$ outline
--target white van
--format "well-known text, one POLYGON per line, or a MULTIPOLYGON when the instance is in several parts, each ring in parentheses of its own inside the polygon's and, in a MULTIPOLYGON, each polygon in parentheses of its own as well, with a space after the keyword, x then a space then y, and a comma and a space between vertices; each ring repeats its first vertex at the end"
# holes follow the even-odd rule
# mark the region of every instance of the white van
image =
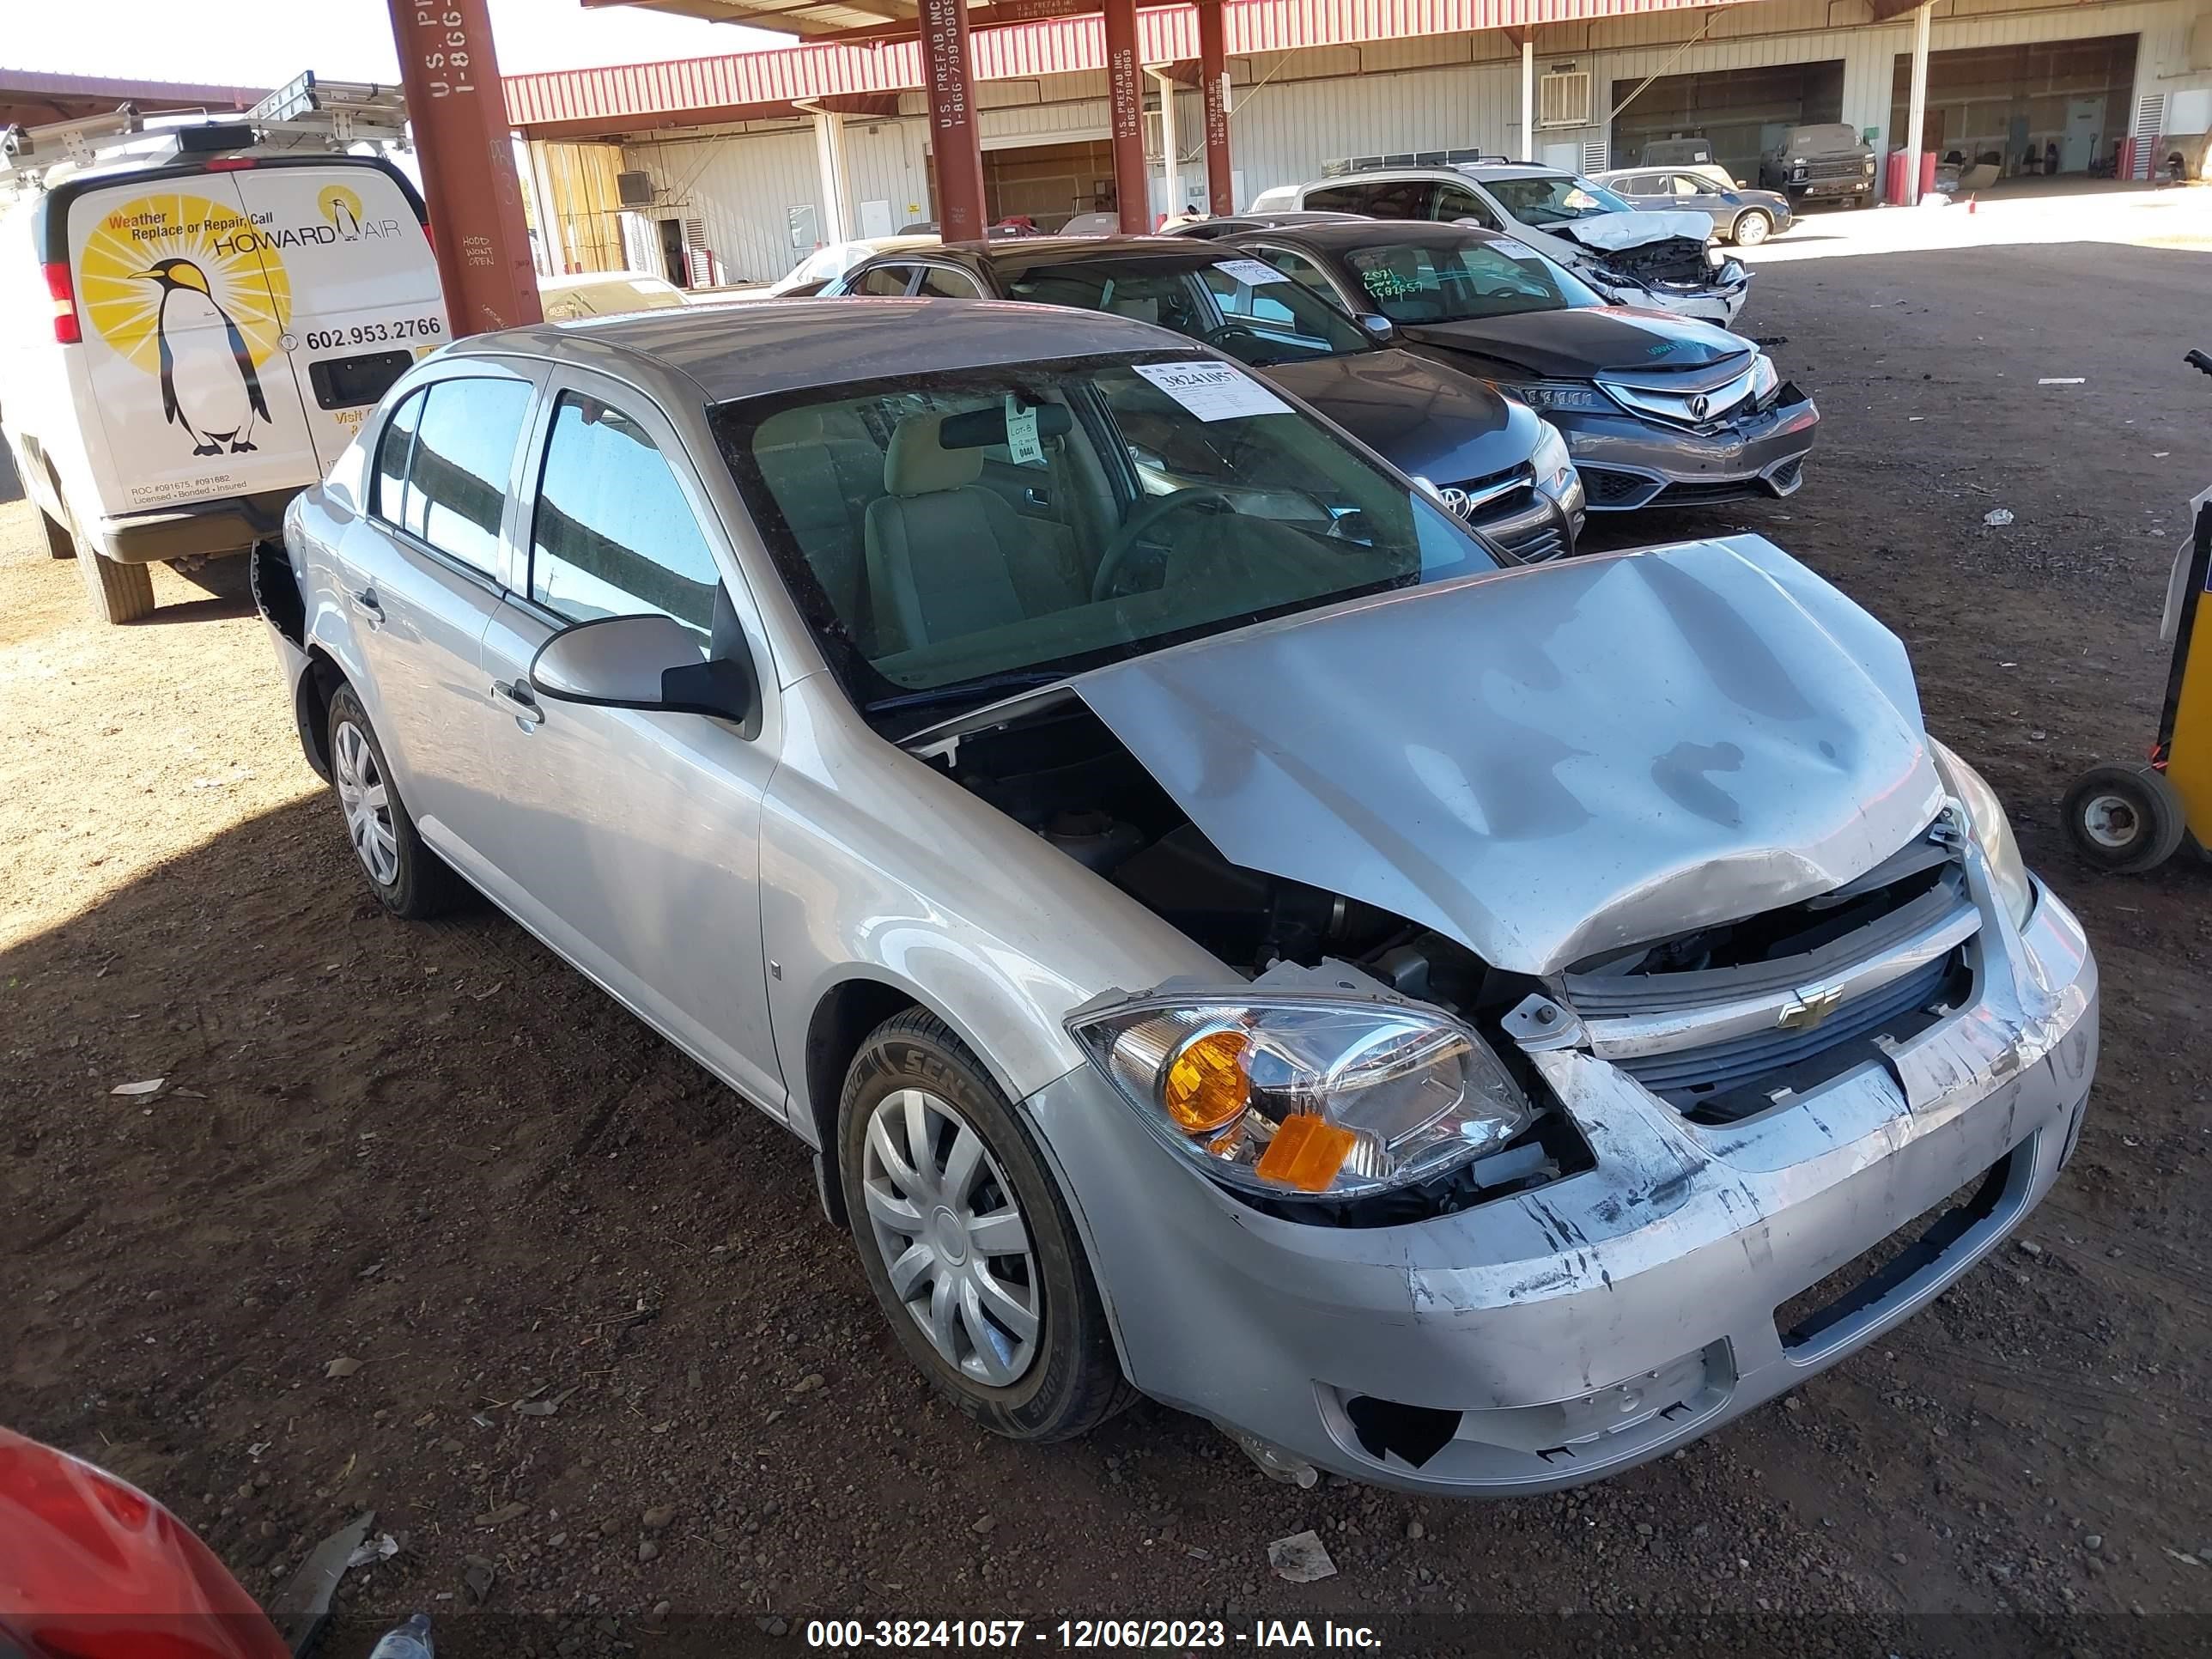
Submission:
MULTIPOLYGON (((409 179, 383 157, 268 150, 252 125, 208 123, 146 132, 134 154, 32 168, 45 130, 9 134, 11 167, 0 176, 0 428, 58 557, 77 557, 95 617, 114 623, 139 619, 154 608, 149 562, 241 552, 277 536, 291 496, 320 478, 387 387, 418 356, 447 342, 448 324, 421 199, 409 179)), ((86 154, 82 133, 67 134, 57 152, 86 154)))

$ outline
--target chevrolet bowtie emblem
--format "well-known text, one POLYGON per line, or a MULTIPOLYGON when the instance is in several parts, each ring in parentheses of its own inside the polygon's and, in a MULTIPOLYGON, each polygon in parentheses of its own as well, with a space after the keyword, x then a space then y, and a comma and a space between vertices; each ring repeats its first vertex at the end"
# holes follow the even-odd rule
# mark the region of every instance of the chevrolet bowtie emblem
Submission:
POLYGON ((1843 1001, 1844 991, 1840 986, 1817 987, 1800 988, 1790 1000, 1778 1012, 1777 1024, 1780 1029, 1793 1030, 1808 1030, 1819 1025, 1843 1001))

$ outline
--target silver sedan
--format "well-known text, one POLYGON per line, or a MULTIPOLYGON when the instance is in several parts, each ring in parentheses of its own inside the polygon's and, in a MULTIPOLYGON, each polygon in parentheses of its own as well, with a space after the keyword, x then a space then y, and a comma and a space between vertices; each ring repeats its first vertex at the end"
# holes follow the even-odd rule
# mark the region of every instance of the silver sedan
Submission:
POLYGON ((1899 641, 1812 572, 1753 536, 1516 568, 1373 454, 1231 362, 1132 320, 994 303, 841 301, 680 312, 480 337, 416 364, 257 561, 254 577, 310 763, 330 780, 369 889, 402 918, 482 893, 814 1151, 820 1195, 912 1362, 984 1425, 1025 1441, 1082 1433, 1140 1392, 1216 1422, 1270 1474, 1309 1482, 1318 1469, 1448 1495, 1527 1492, 1582 1482, 1660 1455, 1835 1363, 1929 1302, 2022 1220, 2075 1144, 2096 1055, 2097 972, 2074 917, 2023 869, 2002 807, 1971 768, 1929 737, 1899 641))

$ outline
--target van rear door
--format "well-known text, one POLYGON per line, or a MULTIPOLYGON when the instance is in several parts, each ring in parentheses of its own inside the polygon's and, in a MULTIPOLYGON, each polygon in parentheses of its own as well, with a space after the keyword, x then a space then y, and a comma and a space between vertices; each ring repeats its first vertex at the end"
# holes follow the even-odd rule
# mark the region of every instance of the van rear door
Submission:
POLYGON ((392 171, 371 161, 266 163, 231 174, 275 283, 280 269, 289 295, 279 345, 289 358, 320 473, 353 439, 367 413, 416 357, 447 342, 447 321, 434 258, 413 198, 392 171))
POLYGON ((306 422, 283 340, 291 307, 283 265, 268 258, 234 181, 240 174, 219 171, 72 191, 68 205, 68 252, 84 322, 84 423, 105 439, 88 442, 100 512, 125 514, 310 484, 323 470, 306 422))

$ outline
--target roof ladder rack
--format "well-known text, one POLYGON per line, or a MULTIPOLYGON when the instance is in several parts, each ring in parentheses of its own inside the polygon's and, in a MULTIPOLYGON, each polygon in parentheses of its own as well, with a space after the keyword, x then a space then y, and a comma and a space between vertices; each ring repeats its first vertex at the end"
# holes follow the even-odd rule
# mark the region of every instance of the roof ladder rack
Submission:
POLYGON ((359 142, 395 145, 404 142, 406 117, 404 94, 399 87, 380 83, 320 80, 310 70, 268 94, 242 118, 254 125, 266 142, 277 144, 320 143, 337 149, 359 142))

